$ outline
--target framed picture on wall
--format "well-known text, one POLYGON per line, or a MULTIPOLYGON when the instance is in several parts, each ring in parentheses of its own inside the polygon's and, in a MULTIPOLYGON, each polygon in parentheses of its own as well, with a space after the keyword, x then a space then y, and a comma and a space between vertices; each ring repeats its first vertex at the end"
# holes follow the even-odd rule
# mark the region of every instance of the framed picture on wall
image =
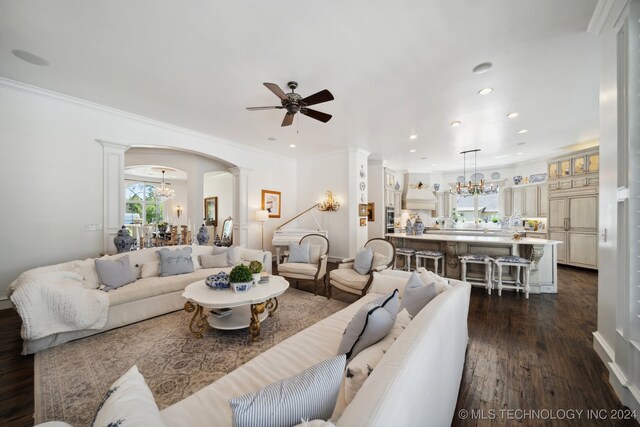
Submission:
POLYGON ((359 209, 359 216, 367 216, 367 205, 366 203, 362 203, 358 205, 359 209))
POLYGON ((217 226, 218 206, 217 201, 217 197, 210 197, 204 199, 204 214, 205 224, 209 226, 217 226))
POLYGON ((368 221, 373 222, 375 221, 375 203, 373 202, 369 202, 367 205, 367 213, 366 213, 368 221))
POLYGON ((367 218, 362 217, 361 219, 360 217, 360 226, 363 227, 361 226, 366 226, 367 224, 367 218))
POLYGON ((262 190, 261 209, 269 211, 269 218, 281 218, 281 192, 269 190, 262 190))

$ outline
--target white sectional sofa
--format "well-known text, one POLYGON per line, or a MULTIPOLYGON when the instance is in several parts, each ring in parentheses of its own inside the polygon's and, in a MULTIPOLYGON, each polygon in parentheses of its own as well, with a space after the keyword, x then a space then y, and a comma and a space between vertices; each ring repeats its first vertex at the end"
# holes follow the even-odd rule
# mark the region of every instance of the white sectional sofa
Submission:
MULTIPOLYGON (((470 284, 450 279, 452 287, 439 295, 419 312, 385 354, 348 406, 341 391, 332 420, 339 427, 378 426, 449 426, 453 418, 462 374, 468 337, 467 321, 470 293, 470 284)), ((231 426, 233 418, 228 399, 261 389, 271 383, 291 376, 335 355, 346 326, 361 306, 381 296, 377 293, 371 292, 346 308, 289 338, 248 362, 234 371, 185 399, 161 411, 164 422, 170 427, 231 426)), ((410 273, 388 270, 383 276, 409 279, 410 273)), ((398 280, 389 281, 391 287, 397 286, 398 280)), ((378 291, 392 291, 378 287, 378 291)))
MULTIPOLYGON (((220 271, 230 271, 231 267, 202 269, 198 263, 194 262, 195 268, 192 273, 161 277, 157 276, 140 278, 134 282, 107 292, 109 304, 106 323, 99 329, 85 329, 56 333, 35 339, 29 339, 24 337, 23 354, 30 354, 59 344, 91 335, 174 311, 182 309, 185 301, 181 294, 187 285, 220 271)), ((15 290, 30 278, 37 277, 39 281, 46 281, 48 276, 52 278, 61 272, 77 272, 81 264, 83 269, 95 269, 91 260, 75 261, 33 269, 24 273, 10 285, 10 300, 15 290)), ((129 256, 132 268, 140 270, 143 264, 158 261, 157 252, 160 248, 149 248, 100 258, 114 260, 124 256, 129 256)), ((272 255, 267 251, 241 248, 241 262, 257 260, 262 262, 265 270, 271 273, 272 255)), ((196 259, 200 255, 213 254, 213 247, 192 245, 192 258, 196 259)), ((183 248, 183 246, 166 247, 172 249, 183 248)), ((104 292, 99 290, 89 290, 97 293, 104 292)))

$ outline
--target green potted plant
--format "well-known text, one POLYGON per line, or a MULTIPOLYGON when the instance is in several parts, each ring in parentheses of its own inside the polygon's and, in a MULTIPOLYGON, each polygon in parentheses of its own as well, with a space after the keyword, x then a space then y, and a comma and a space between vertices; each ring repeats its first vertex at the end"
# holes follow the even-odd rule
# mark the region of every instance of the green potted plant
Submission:
POLYGON ((249 267, 253 276, 254 284, 257 284, 260 280, 260 273, 262 272, 263 266, 261 262, 255 260, 250 262, 249 267))
POLYGON ((253 280, 253 276, 250 268, 243 264, 239 264, 234 267, 231 271, 229 275, 229 281, 234 292, 238 293, 247 292, 251 289, 252 282, 253 280))

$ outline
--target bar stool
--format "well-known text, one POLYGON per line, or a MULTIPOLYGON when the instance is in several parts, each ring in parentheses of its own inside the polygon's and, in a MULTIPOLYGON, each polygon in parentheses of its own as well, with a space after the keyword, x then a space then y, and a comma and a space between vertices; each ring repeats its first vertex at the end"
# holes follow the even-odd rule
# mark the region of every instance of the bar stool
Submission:
POLYGON ((498 278, 498 295, 501 296, 502 288, 511 289, 515 289, 518 293, 522 289, 525 293, 525 298, 528 299, 530 287, 529 281, 531 261, 521 257, 512 255, 507 256, 500 256, 493 260, 493 261, 497 268, 498 278), (502 280, 502 266, 509 266, 516 267, 516 271, 515 280, 511 281, 502 280), (523 282, 520 281, 520 276, 521 268, 523 271, 523 282), (512 283, 508 285, 503 284, 503 282, 512 283))
POLYGON ((492 258, 487 255, 479 254, 466 254, 458 256, 461 263, 462 271, 462 281, 467 281, 472 284, 477 284, 481 285, 487 289, 489 295, 491 295, 491 291, 493 286, 492 281, 492 258), (479 264, 485 266, 485 280, 484 282, 473 280, 474 281, 467 280, 466 274, 467 272, 467 264, 479 264))
POLYGON ((411 259, 414 254, 415 254, 415 250, 407 248, 397 248, 396 251, 396 258, 394 261, 394 267, 392 268, 396 269, 397 258, 401 256, 404 256, 404 266, 403 270, 410 271, 411 271, 411 259))
POLYGON ((415 252, 416 260, 416 269, 422 266, 422 260, 424 260, 424 266, 426 269, 426 260, 429 259, 433 260, 434 264, 434 272, 444 277, 445 273, 444 252, 440 251, 428 250, 421 250, 415 252), (438 273, 438 265, 441 260, 442 262, 441 273, 438 273))

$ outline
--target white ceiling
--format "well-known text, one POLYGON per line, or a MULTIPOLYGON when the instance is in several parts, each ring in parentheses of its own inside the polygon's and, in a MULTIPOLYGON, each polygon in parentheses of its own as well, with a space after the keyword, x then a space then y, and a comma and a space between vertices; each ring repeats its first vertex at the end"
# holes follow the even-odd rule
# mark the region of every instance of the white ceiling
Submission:
POLYGON ((308 2, 276 0, 215 1, 207 0, 170 1, 0 0, 0 72, 1 76, 292 157, 307 157, 355 145, 372 151, 371 158, 388 160, 392 167, 421 171, 460 169, 462 149, 482 148, 478 167, 502 164, 524 160, 555 153, 562 148, 598 138, 598 72, 597 37, 585 31, 597 0, 490 0, 324 1, 308 2), (326 125, 301 115, 291 127, 281 128, 283 110, 250 112, 244 107, 278 105, 278 99, 261 84, 272 81, 285 89, 288 80, 299 81, 298 92, 305 96, 326 88, 334 94, 336 100, 313 107, 335 116, 326 125), (11 49, 21 49, 45 58, 51 65, 44 67, 32 65, 11 55, 11 49), (470 69, 484 61, 494 62, 494 68, 485 74, 473 75, 470 69), (494 87, 493 93, 480 97, 476 92, 483 87, 494 87), (453 119, 463 122, 457 129, 448 126, 453 119), (516 119, 505 118, 511 110, 520 113, 516 119), (407 138, 413 132, 419 135, 414 142, 407 138), (522 136, 515 131, 524 128, 530 131, 522 136))
POLYGON ((162 171, 165 170, 165 180, 179 180, 186 181, 188 177, 187 172, 182 170, 160 165, 137 165, 135 166, 130 166, 125 168, 125 174, 129 176, 144 178, 162 179, 162 171))

